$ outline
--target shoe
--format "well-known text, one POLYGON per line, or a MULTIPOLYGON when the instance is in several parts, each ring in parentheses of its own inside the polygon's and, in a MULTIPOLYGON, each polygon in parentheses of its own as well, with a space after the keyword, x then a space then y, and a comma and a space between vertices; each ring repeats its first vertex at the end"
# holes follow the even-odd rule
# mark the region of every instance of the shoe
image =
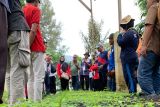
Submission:
POLYGON ((148 95, 144 96, 144 99, 147 100, 156 102, 160 101, 159 97, 160 98, 159 96, 155 94, 150 94, 152 95, 148 95))
POLYGON ((149 95, 143 92, 139 92, 141 93, 138 93, 139 98, 140 97, 146 96, 149 95))
POLYGON ((1 98, 0 100, 0 104, 3 104, 3 102, 1 98))

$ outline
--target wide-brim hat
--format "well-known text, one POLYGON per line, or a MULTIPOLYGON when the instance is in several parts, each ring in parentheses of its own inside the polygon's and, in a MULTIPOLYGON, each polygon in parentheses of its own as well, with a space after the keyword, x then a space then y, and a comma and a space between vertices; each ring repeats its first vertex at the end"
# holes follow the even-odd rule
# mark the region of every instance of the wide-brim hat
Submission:
POLYGON ((136 19, 134 19, 129 15, 125 16, 120 22, 121 25, 125 25, 128 24, 132 19, 134 21, 136 19))
POLYGON ((90 56, 89 52, 85 52, 84 55, 88 55, 90 58, 90 56))

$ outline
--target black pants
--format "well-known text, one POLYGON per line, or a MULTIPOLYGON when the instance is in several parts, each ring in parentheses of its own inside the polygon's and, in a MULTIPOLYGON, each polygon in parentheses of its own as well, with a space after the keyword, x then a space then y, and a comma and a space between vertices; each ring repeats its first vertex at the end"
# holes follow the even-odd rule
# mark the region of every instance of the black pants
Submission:
POLYGON ((107 86, 107 76, 106 72, 99 72, 100 80, 99 78, 100 84, 99 86, 101 91, 103 91, 107 86))
POLYGON ((50 93, 55 94, 56 92, 56 82, 55 84, 56 80, 55 76, 48 77, 50 76, 46 73, 45 78, 45 83, 46 93, 49 94, 50 93))
POLYGON ((7 46, 7 39, 8 29, 7 16, 7 12, 5 7, 0 3, 0 26, 1 24, 0 29, 0 56, 1 54, 0 59, 0 100, 2 99, 4 90, 5 76, 6 73, 7 59, 8 52, 7 49, 8 51, 7 46))
POLYGON ((89 75, 80 75, 80 79, 81 87, 82 90, 85 90, 84 86, 85 84, 86 90, 89 90, 89 75))
POLYGON ((61 89, 62 91, 67 90, 69 90, 69 80, 62 78, 60 79, 61 85, 61 89))
POLYGON ((100 84, 99 79, 94 79, 93 81, 93 85, 94 91, 100 91, 100 84))
POLYGON ((91 78, 89 78, 89 86, 90 90, 93 90, 93 79, 91 78))

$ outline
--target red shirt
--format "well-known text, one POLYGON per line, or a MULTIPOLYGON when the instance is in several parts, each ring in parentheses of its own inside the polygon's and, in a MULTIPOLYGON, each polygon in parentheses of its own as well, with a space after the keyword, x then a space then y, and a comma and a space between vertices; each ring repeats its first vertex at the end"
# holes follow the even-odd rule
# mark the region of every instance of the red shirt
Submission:
POLYGON ((98 64, 93 64, 90 68, 90 73, 91 71, 94 75, 93 76, 94 81, 95 80, 99 79, 98 66, 98 64))
MULTIPOLYGON (((39 8, 33 5, 28 3, 28 4, 25 5, 23 9, 24 15, 29 26, 31 29, 32 24, 35 23, 40 24, 40 22, 41 12, 39 8)), ((31 46, 31 51, 36 52, 45 52, 45 46, 43 40, 42 34, 41 33, 40 26, 39 24, 37 31, 37 35, 36 35, 34 40, 31 46)))

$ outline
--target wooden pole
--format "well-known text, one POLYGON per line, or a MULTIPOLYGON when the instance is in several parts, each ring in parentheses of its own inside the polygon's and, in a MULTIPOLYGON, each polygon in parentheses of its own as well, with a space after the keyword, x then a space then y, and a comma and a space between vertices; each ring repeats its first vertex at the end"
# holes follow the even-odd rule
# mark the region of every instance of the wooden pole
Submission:
MULTIPOLYGON (((127 87, 124 79, 123 73, 122 66, 120 58, 120 54, 121 48, 118 46, 117 41, 117 37, 120 32, 121 28, 119 26, 119 32, 116 32, 114 38, 114 42, 115 40, 114 45, 115 59, 115 69, 116 73, 115 71, 116 75, 116 90, 118 91, 122 91, 126 92, 127 91, 127 87)), ((118 25, 120 25, 120 22, 122 18, 122 13, 121 4, 121 0, 118 0, 118 25)))

